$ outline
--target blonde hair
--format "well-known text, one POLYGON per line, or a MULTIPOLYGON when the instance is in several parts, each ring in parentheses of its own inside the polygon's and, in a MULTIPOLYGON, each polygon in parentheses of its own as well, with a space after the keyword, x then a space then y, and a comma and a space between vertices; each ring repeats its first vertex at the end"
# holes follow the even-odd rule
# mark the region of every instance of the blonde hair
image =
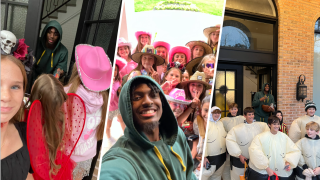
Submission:
POLYGON ((319 132, 319 128, 320 128, 318 123, 317 123, 313 121, 310 122, 306 124, 306 129, 310 129, 315 131, 318 132, 319 132))
MULTIPOLYGON (((25 93, 27 86, 27 77, 26 72, 24 66, 21 62, 21 61, 14 57, 15 56, 9 55, 1 55, 1 62, 5 60, 7 60, 17 65, 21 72, 23 77, 23 93, 25 93)), ((23 117, 24 113, 24 107, 23 102, 21 99, 22 103, 21 106, 17 113, 14 115, 10 121, 12 123, 20 122, 23 117)))
POLYGON ((214 44, 211 39, 210 37, 212 33, 213 33, 215 32, 211 32, 209 35, 207 42, 207 45, 208 43, 210 47, 213 48, 217 46, 218 44, 218 42, 214 44))
MULTIPOLYGON (((146 34, 141 34, 138 39, 138 43, 135 50, 135 53, 140 52, 141 52, 141 51, 143 48, 144 47, 141 42, 141 35, 148 35, 146 34)), ((149 34, 148 37, 148 43, 146 44, 150 45, 151 44, 151 40, 149 34)))
MULTIPOLYGON (((105 91, 100 92, 103 98, 103 102, 101 114, 101 121, 99 125, 98 126, 96 136, 98 140, 101 140, 103 138, 105 121, 106 119, 106 115, 108 107, 108 98, 109 90, 105 91)), ((76 93, 79 86, 82 85, 83 85, 77 70, 76 63, 75 63, 73 67, 72 73, 68 84, 65 86, 70 86, 68 93, 76 93)))
POLYGON ((197 71, 202 72, 203 72, 203 68, 202 63, 203 65, 206 61, 210 60, 214 60, 216 64, 216 58, 213 54, 209 54, 205 56, 204 56, 200 63, 198 64, 197 71))
POLYGON ((62 166, 55 163, 56 158, 58 149, 63 145, 63 138, 65 131, 65 119, 64 112, 62 107, 63 103, 67 100, 68 96, 64 91, 63 87, 59 80, 51 74, 43 74, 36 80, 33 86, 29 101, 25 104, 32 103, 36 100, 40 101, 42 105, 42 119, 44 120, 43 129, 44 135, 46 140, 47 146, 49 153, 50 166, 51 168, 49 172, 50 180, 52 174, 55 176, 61 167, 62 166))
POLYGON ((163 82, 164 84, 167 80, 166 81, 166 77, 169 73, 170 72, 173 70, 178 70, 178 71, 180 75, 180 79, 179 77, 181 83, 182 81, 182 73, 180 69, 176 67, 173 67, 171 68, 167 71, 166 72, 164 75, 163 82))

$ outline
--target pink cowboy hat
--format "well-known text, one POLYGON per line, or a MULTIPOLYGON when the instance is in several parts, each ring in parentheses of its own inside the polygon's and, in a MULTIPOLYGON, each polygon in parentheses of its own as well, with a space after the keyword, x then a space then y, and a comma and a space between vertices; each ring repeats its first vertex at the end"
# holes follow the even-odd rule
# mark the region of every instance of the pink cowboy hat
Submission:
POLYGON ((120 71, 127 65, 127 61, 124 59, 118 56, 116 56, 116 64, 118 67, 118 71, 120 71))
POLYGON ((109 89, 111 83, 112 73, 112 66, 109 58, 106 54, 103 48, 97 46, 93 46, 85 44, 81 44, 76 46, 75 51, 76 63, 78 72, 81 80, 86 88, 92 91, 96 92, 100 92, 109 89))
POLYGON ((191 55, 191 51, 190 51, 189 47, 183 46, 178 46, 174 47, 170 50, 169 55, 169 60, 170 64, 172 61, 172 57, 173 59, 174 54, 179 53, 184 53, 186 56, 187 62, 186 62, 187 64, 190 60, 191 55))
POLYGON ((185 97, 185 91, 182 89, 175 88, 171 91, 170 91, 169 95, 165 95, 167 100, 173 102, 181 104, 187 105, 191 104, 191 100, 186 100, 185 97))
POLYGON ((162 41, 157 41, 151 44, 155 47, 153 48, 156 48, 160 46, 165 47, 169 53, 170 49, 170 44, 166 42, 162 41))
POLYGON ((135 34, 137 41, 139 41, 139 36, 145 34, 149 36, 150 38, 150 42, 152 38, 152 34, 150 32, 144 31, 137 31, 135 34))
POLYGON ((118 47, 127 46, 129 46, 130 51, 131 49, 131 43, 126 41, 126 39, 122 37, 121 36, 118 40, 118 47))

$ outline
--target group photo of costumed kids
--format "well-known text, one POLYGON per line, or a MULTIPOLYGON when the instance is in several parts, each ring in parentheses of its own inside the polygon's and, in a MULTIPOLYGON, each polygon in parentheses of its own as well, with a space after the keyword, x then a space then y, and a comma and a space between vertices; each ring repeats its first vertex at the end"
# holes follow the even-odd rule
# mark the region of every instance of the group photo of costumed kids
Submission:
MULTIPOLYGON (((122 36, 118 40, 117 55, 115 59, 115 68, 113 78, 113 84, 111 88, 111 94, 108 118, 106 129, 106 139, 111 149, 118 145, 117 138, 113 138, 113 124, 120 124, 121 129, 125 136, 129 125, 128 119, 124 119, 128 114, 121 114, 121 96, 125 85, 138 77, 149 77, 160 87, 169 106, 175 118, 169 120, 177 124, 181 132, 183 132, 184 136, 191 159, 193 165, 190 172, 195 171, 199 178, 201 165, 199 163, 202 157, 202 151, 198 147, 202 135, 201 146, 203 146, 204 138, 208 115, 215 64, 216 64, 216 57, 214 53, 218 38, 214 38, 210 39, 211 34, 219 33, 221 26, 217 25, 204 30, 204 38, 209 38, 209 42, 214 45, 211 47, 208 43, 201 41, 188 41, 185 45, 173 46, 168 42, 153 40, 154 35, 146 31, 139 31, 135 32, 137 45, 134 49, 131 42, 126 41, 122 36)), ((106 149, 106 156, 110 153, 110 149, 106 149)), ((108 164, 108 160, 104 161, 108 164)))
POLYGON ((60 42, 62 35, 62 30, 59 23, 54 21, 48 23, 41 35, 38 46, 43 49, 34 56, 27 50, 28 46, 24 43, 24 39, 15 40, 12 33, 8 31, 1 31, 1 37, 11 37, 13 43, 9 44, 11 48, 19 45, 18 50, 10 49, 7 45, 1 45, 1 180, 47 180, 51 179, 60 180, 72 180, 91 179, 96 163, 102 141, 108 106, 109 90, 112 80, 112 65, 110 60, 102 47, 83 44, 75 46, 75 62, 72 70, 71 77, 65 86, 59 80, 59 76, 66 72, 66 50, 60 42), (30 88, 30 94, 26 99, 24 96, 27 90, 28 80, 33 81, 30 88), (59 56, 52 55, 60 54, 59 56))
MULTIPOLYGON (((284 118, 282 112, 270 106, 270 94, 264 95, 262 90, 261 95, 257 94, 252 103, 253 106, 244 108, 243 115, 238 114, 238 104, 234 103, 229 104, 228 108, 229 112, 227 117, 221 118, 221 109, 216 106, 212 107, 210 112, 208 129, 204 154, 204 158, 201 163, 202 169, 201 179, 228 180, 240 180, 244 179, 253 180, 266 180, 270 179, 277 180, 293 180, 298 179, 315 180, 320 179, 320 150, 319 131, 320 117, 315 115, 316 105, 312 100, 306 100, 304 111, 307 114, 293 121, 289 130, 284 122, 284 118), (263 114, 256 115, 256 111, 261 112, 261 110, 253 107, 263 107, 263 109, 268 109, 270 114, 263 110, 263 114), (265 105, 269 99, 269 105, 265 105)), ((269 84, 265 84, 266 90, 269 90, 269 84)))

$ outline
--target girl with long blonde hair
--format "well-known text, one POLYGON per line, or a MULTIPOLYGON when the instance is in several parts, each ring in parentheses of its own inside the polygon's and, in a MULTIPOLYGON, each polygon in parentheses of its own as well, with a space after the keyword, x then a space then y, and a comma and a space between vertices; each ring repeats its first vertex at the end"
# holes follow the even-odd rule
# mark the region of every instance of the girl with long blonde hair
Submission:
POLYGON ((141 51, 144 47, 146 45, 151 45, 151 41, 152 35, 150 32, 142 31, 137 31, 135 34, 135 35, 137 39, 138 43, 135 49, 132 53, 134 53, 141 52, 141 51))

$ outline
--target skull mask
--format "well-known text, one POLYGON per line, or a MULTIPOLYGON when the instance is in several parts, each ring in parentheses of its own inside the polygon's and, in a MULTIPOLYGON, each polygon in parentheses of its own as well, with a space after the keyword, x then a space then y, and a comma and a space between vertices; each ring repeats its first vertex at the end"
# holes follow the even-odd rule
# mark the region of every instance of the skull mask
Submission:
POLYGON ((7 54, 11 54, 11 50, 16 44, 16 40, 17 40, 15 35, 11 32, 6 30, 2 30, 1 33, 1 47, 2 51, 3 51, 7 54))

